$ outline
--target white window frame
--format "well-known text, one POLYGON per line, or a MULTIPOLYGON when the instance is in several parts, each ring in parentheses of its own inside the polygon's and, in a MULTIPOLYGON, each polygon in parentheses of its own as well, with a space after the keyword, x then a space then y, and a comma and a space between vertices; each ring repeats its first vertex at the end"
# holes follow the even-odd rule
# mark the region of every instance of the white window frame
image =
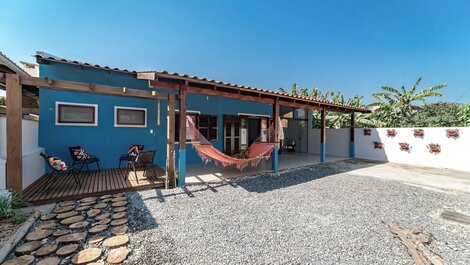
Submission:
POLYGON ((114 109, 114 127, 131 127, 142 128, 146 128, 147 126, 147 108, 131 107, 119 106, 115 106, 114 109), (138 110, 143 110, 145 115, 145 124, 143 125, 129 125, 119 124, 117 123, 118 117, 117 118, 118 109, 138 110))
POLYGON ((255 117, 264 117, 271 118, 271 116, 269 115, 260 114, 246 113, 238 113, 238 116, 242 116, 255 117))
POLYGON ((76 102, 66 102, 56 101, 55 104, 55 125, 58 126, 98 126, 98 104, 74 103, 76 102), (63 123, 59 122, 59 105, 81 106, 92 107, 94 107, 95 110, 94 123, 63 123))
MULTIPOLYGON (((194 114, 201 115, 201 111, 190 110, 186 110, 186 114, 194 114)), ((175 109, 175 115, 179 115, 179 109, 175 109)), ((186 144, 191 144, 192 141, 187 139, 186 142, 186 144)), ((176 143, 174 144, 179 144, 179 140, 174 142, 176 143)), ((196 143, 198 143, 197 141, 196 143)))

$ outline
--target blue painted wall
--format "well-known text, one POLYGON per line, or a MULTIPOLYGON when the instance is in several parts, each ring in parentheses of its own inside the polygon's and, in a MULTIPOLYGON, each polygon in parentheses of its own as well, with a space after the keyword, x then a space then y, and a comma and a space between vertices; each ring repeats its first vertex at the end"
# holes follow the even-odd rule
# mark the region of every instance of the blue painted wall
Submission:
MULTIPOLYGON (((199 111, 203 114, 214 115, 218 116, 217 123, 218 121, 218 136, 217 141, 211 141, 212 145, 221 150, 223 150, 224 144, 223 140, 224 134, 223 119, 224 115, 237 115, 240 113, 245 113, 265 115, 272 115, 272 105, 254 102, 243 101, 221 97, 200 95, 201 94, 195 94, 187 93, 187 111, 199 111)), ((187 146, 187 151, 186 155, 188 164, 201 162, 202 161, 189 143, 187 146)))
MULTIPOLYGON (((118 159, 120 154, 126 153, 130 144, 144 144, 146 149, 157 149, 156 163, 161 166, 165 166, 166 146, 166 121, 164 117, 159 127, 156 122, 157 117, 156 100, 150 100, 134 98, 71 92, 40 88, 40 103, 39 140, 40 146, 44 147, 48 154, 59 156, 67 162, 71 161, 67 146, 81 145, 91 154, 98 156, 103 161, 99 164, 104 168, 114 168, 118 166, 118 159), (98 104, 98 126, 67 126, 55 125, 55 101, 94 104, 98 104), (139 107, 147 107, 147 128, 114 127, 114 106, 139 107)), ((149 89, 146 81, 136 79, 134 75, 130 74, 107 71, 91 68, 83 68, 73 65, 52 62, 48 64, 40 64, 40 77, 95 83, 118 86, 124 86, 145 89, 149 89)), ((161 101, 161 118, 166 116, 166 101, 161 101)))
MULTIPOLYGON (((166 100, 161 100, 161 124, 157 126, 157 101, 144 99, 71 92, 40 88, 40 105, 39 138, 40 146, 44 147, 48 154, 59 156, 67 162, 71 161, 67 146, 81 145, 91 154, 98 156, 102 160, 100 164, 102 168, 114 168, 118 166, 119 155, 127 152, 129 144, 144 144, 146 149, 157 149, 156 163, 163 168, 166 162, 166 126, 167 104, 166 100), (98 104, 98 126, 67 126, 55 125, 55 101, 94 104, 98 104), (147 128, 136 128, 114 127, 114 106, 137 107, 147 107, 147 128)), ((49 78, 128 87, 149 90, 147 81, 135 79, 135 75, 54 62, 40 65, 40 76, 49 78)), ((223 148, 223 115, 238 115, 238 113, 247 113, 267 115, 272 115, 272 106, 268 104, 257 103, 225 98, 187 93, 187 109, 218 116, 218 140, 211 143, 221 151, 223 148)), ((203 163, 189 143, 187 149, 187 164, 203 163)))

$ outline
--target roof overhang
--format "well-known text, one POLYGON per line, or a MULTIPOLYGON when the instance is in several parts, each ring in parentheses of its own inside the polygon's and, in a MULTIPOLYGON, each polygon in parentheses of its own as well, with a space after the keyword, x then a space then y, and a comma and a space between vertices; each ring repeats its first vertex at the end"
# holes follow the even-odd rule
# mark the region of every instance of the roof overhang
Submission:
POLYGON ((153 88, 160 88, 178 91, 183 87, 187 92, 208 95, 218 96, 243 100, 273 104, 277 101, 281 105, 301 108, 323 110, 327 110, 336 112, 351 113, 355 112, 370 113, 371 111, 364 107, 358 107, 334 103, 334 102, 315 100, 303 97, 298 97, 278 92, 250 87, 243 86, 212 80, 174 73, 153 71, 151 72, 137 72, 137 79, 149 80, 149 86, 153 88))

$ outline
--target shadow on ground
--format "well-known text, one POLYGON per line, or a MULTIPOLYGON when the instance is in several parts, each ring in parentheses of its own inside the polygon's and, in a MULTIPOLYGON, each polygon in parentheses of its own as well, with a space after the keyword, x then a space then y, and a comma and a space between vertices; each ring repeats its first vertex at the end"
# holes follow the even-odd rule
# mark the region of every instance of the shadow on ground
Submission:
POLYGON ((227 180, 220 183, 209 183, 187 187, 183 187, 178 191, 173 190, 169 193, 164 192, 160 189, 155 190, 155 196, 148 197, 143 200, 152 200, 156 199, 160 202, 164 203, 166 198, 185 194, 189 197, 193 197, 199 192, 210 190, 216 194, 218 188, 229 185, 234 188, 242 188, 250 192, 263 193, 296 185, 322 178, 363 168, 376 166, 385 162, 374 161, 359 159, 349 159, 347 160, 329 162, 322 164, 318 164, 297 168, 282 170, 278 172, 266 172, 250 176, 227 180))
POLYGON ((296 185, 322 178, 363 168, 375 166, 385 162, 364 160, 360 159, 349 159, 347 160, 328 162, 323 164, 319 164, 298 168, 282 170, 276 173, 272 172, 261 175, 248 178, 237 181, 238 186, 250 192, 263 193, 296 185))
MULTIPOLYGON (((128 205, 129 225, 130 232, 139 232, 145 230, 156 228, 158 227, 158 223, 156 219, 152 215, 148 208, 146 206, 141 196, 138 192, 131 192, 127 194, 127 195, 131 202, 133 202, 128 205)), ((156 190, 161 191, 162 190, 156 190)))

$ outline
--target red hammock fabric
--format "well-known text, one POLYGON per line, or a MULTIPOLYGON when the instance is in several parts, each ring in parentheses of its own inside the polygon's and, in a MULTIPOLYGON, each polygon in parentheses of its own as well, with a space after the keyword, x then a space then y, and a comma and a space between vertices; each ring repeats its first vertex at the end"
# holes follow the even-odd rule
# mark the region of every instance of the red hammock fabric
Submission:
MULTIPOLYGON (((196 150, 201 159, 207 164, 213 160, 216 165, 220 164, 225 167, 226 166, 235 165, 240 170, 241 170, 249 165, 256 167, 263 159, 268 160, 274 147, 278 143, 262 142, 255 141, 249 148, 249 158, 245 159, 231 157, 220 151, 211 145, 209 141, 197 130, 192 120, 188 116, 187 120, 188 128, 192 145, 196 150)), ((272 125, 267 132, 273 131, 272 125)))

